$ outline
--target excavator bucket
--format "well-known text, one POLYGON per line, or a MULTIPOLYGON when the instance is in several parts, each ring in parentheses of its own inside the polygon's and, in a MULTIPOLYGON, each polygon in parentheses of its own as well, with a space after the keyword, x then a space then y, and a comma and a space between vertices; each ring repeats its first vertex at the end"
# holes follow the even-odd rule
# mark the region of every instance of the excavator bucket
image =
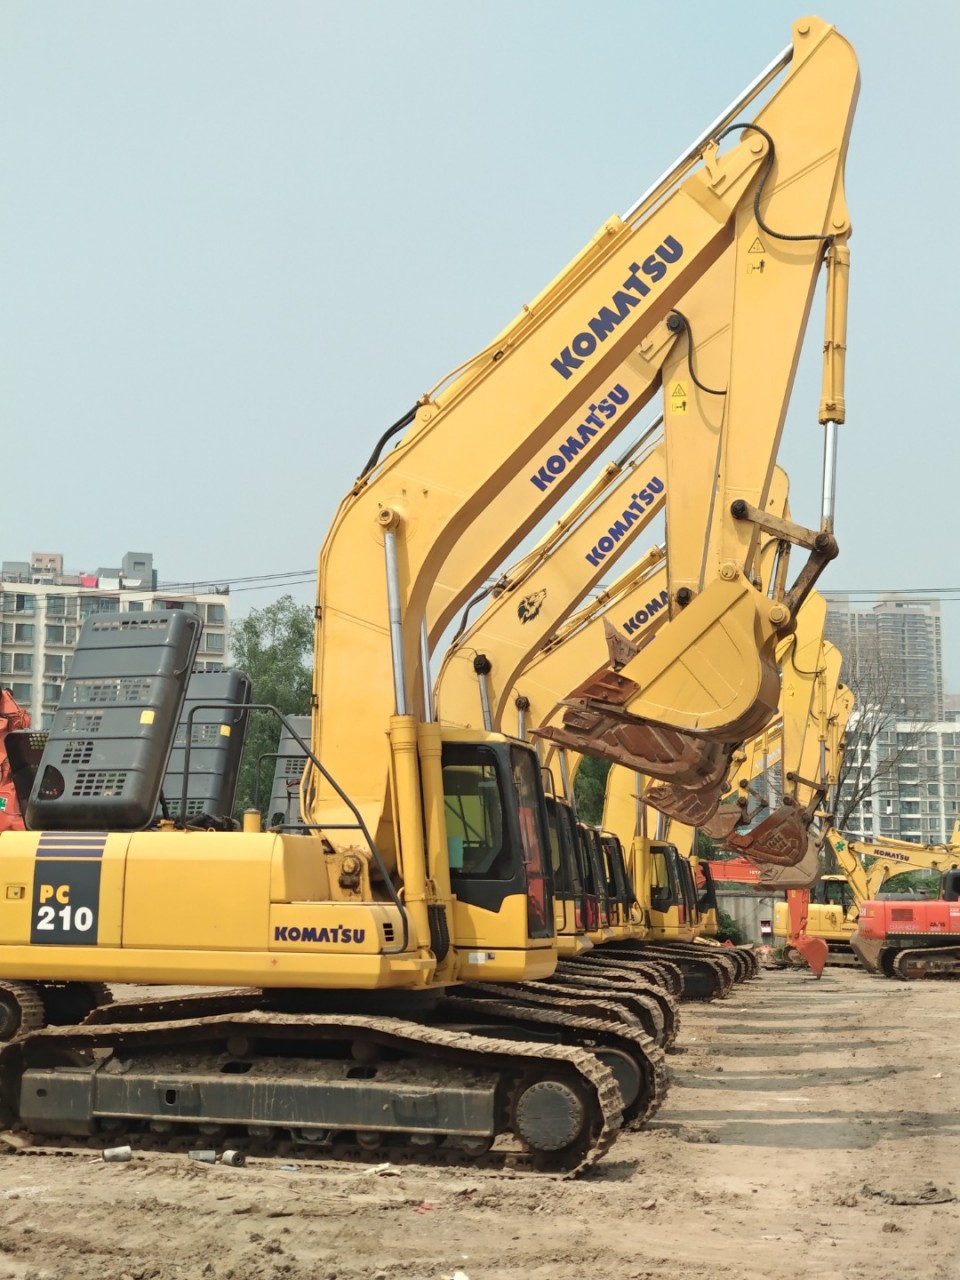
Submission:
POLYGON ((701 806, 706 818, 716 810, 734 747, 761 732, 779 708, 780 682, 776 653, 780 625, 789 619, 782 605, 771 603, 739 575, 733 580, 714 580, 647 645, 618 671, 605 667, 593 675, 566 699, 562 725, 543 728, 540 735, 587 755, 610 759, 677 787, 715 792, 712 803, 701 806))
POLYGON ((821 939, 809 937, 806 932, 810 894, 807 888, 786 890, 789 914, 789 927, 788 950, 792 949, 800 955, 814 974, 819 980, 824 969, 829 951, 827 943, 821 939))
POLYGON ((807 852, 807 836, 806 811, 795 805, 782 804, 775 811, 750 831, 731 835, 728 839, 727 844, 756 862, 792 867, 800 863, 807 852))
POLYGON ((821 977, 824 970, 829 952, 828 945, 823 939, 805 936, 791 939, 790 945, 798 951, 817 979, 821 977))
POLYGON ((724 805, 719 808, 713 816, 699 824, 704 833, 713 839, 722 842, 727 841, 743 819, 743 809, 738 805, 724 805))
POLYGON ((657 783, 648 787, 644 794, 644 800, 659 812, 686 825, 704 829, 716 813, 722 791, 722 784, 712 788, 685 788, 667 783, 657 783))
POLYGON ((770 602, 740 575, 732 580, 718 579, 712 582, 664 627, 653 642, 624 666, 621 676, 635 686, 626 708, 632 719, 671 726, 727 743, 741 743, 760 732, 779 709, 780 679, 775 646, 789 617, 782 605, 770 602))
POLYGON ((810 889, 817 881, 820 875, 819 844, 808 831, 806 852, 801 860, 793 866, 770 864, 760 864, 758 885, 762 888, 769 890, 784 890, 792 888, 810 889))
POLYGON ((854 930, 850 940, 851 947, 859 962, 866 971, 872 974, 877 974, 881 972, 880 955, 883 945, 882 940, 865 938, 861 935, 859 930, 854 930))
POLYGON ((606 670, 579 687, 563 705, 567 708, 561 725, 550 725, 534 730, 535 734, 586 755, 606 759, 643 773, 649 777, 681 786, 717 789, 717 803, 729 765, 729 746, 661 725, 637 722, 617 709, 615 699, 621 695, 620 677, 606 670))

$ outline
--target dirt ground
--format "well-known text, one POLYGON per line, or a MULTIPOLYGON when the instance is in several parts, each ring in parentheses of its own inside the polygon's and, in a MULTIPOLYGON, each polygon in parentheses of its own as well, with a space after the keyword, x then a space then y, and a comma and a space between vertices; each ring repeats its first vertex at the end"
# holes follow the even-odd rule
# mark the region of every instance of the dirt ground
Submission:
POLYGON ((649 1130, 623 1136, 605 1160, 580 1181, 480 1172, 257 1161, 239 1169, 198 1164, 181 1155, 143 1153, 128 1164, 105 1164, 95 1155, 0 1154, 0 1280, 491 1280, 660 1280, 796 1280, 951 1280, 959 1274, 960 1164, 960 990, 955 983, 901 984, 853 970, 829 970, 819 983, 805 973, 772 971, 713 1006, 684 1006, 679 1052, 671 1055, 672 1086, 665 1105, 649 1130))

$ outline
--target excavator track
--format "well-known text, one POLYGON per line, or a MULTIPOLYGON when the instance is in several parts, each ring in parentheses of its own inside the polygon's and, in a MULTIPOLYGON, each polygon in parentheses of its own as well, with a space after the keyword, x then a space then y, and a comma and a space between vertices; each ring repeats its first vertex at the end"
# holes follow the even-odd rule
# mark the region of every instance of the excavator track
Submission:
POLYGON ((97 982, 43 982, 34 983, 44 1010, 44 1023, 50 1025, 71 1025, 82 1021, 94 1010, 111 1003, 113 998, 110 989, 106 984, 97 982))
POLYGON ((551 989, 587 1004, 595 997, 622 1007, 626 1015, 662 1049, 669 1049, 675 1042, 679 1028, 679 1010, 675 998, 655 988, 639 985, 629 974, 624 982, 605 973, 573 974, 560 973, 548 982, 551 989))
POLYGON ((46 1021, 44 1007, 35 983, 5 980, 0 983, 0 1045, 44 1026, 46 1021))
POLYGON ((211 1017, 220 1014, 248 1012, 263 1008, 268 993, 257 988, 244 988, 232 990, 204 992, 174 997, 149 997, 145 1000, 116 1002, 96 1007, 84 1020, 85 1025, 100 1025, 121 1022, 156 1022, 211 1017))
POLYGON ((664 1005, 657 997, 635 987, 631 982, 625 983, 613 982, 600 975, 589 975, 582 978, 572 974, 567 980, 553 979, 549 982, 550 989, 577 1001, 588 1009, 594 999, 614 1007, 629 1025, 633 1025, 649 1036, 658 1047, 667 1051, 675 1043, 678 1027, 678 1017, 673 1017, 672 998, 666 995, 664 1005))
MULTIPOLYGON (((622 1123, 622 1097, 614 1073, 579 1043, 533 1042, 470 1032, 377 1016, 284 1014, 255 1010, 168 1021, 91 1024, 31 1031, 0 1049, 0 1122, 16 1124, 43 1142, 102 1138, 139 1144, 145 1134, 153 1144, 230 1136, 230 1144, 252 1152, 270 1149, 272 1141, 290 1139, 326 1158, 375 1159, 428 1156, 442 1163, 490 1163, 574 1177, 600 1159, 613 1144, 622 1123)), ((598 1040, 611 1029, 603 1025, 577 1028, 577 1034, 598 1040)), ((659 1050, 649 1047, 655 1075, 659 1050)), ((529 1009, 513 1012, 532 1023, 529 1009)), ((561 1014, 558 1020, 572 1026, 576 1019, 561 1014)))
POLYGON ((656 1010, 650 1012, 655 1024, 662 1024, 662 1032, 658 1035, 648 1031, 662 1048, 669 1048, 675 1043, 680 1023, 679 996, 640 978, 630 962, 618 962, 615 957, 603 955, 590 964, 581 964, 577 960, 560 962, 554 976, 546 980, 550 987, 572 984, 585 995, 578 997, 584 999, 594 987, 603 998, 621 1000, 635 995, 649 1009, 652 1004, 656 1010))
POLYGON ((579 1013, 589 1017, 595 1013, 606 1018, 611 1018, 644 1034, 659 1047, 664 1047, 665 1025, 656 1004, 637 993, 606 991, 581 985, 549 983, 549 990, 543 981, 505 985, 480 984, 457 987, 450 995, 463 994, 470 998, 485 999, 490 991, 503 998, 513 998, 526 1002, 529 997, 537 1004, 549 1004, 550 992, 577 1002, 579 1013))
POLYGON ((499 1026, 503 1022, 533 1036, 544 1035, 586 1048, 613 1070, 621 1091, 624 1124, 637 1129, 656 1114, 663 1102, 668 1087, 664 1052, 642 1031, 625 1025, 620 1019, 614 1001, 606 1011, 597 1001, 597 1016, 584 1016, 583 1003, 577 998, 563 998, 546 991, 525 993, 519 1001, 512 986, 488 989, 483 985, 476 996, 462 994, 460 988, 440 1006, 460 1020, 466 1012, 499 1026))
POLYGON ((682 974, 679 966, 648 957, 641 957, 639 952, 621 949, 631 945, 611 942, 599 949, 561 960, 558 968, 587 972, 600 970, 603 966, 615 963, 620 965, 629 964, 631 973, 638 979, 679 999, 683 989, 682 974))
POLYGON ((709 953, 715 952, 724 959, 731 961, 734 966, 734 983, 738 984, 755 975, 751 973, 749 963, 744 955, 740 954, 735 948, 720 948, 707 945, 694 943, 693 946, 698 946, 709 953))
POLYGON ((761 977, 760 961, 756 951, 751 946, 737 945, 728 949, 736 959, 745 962, 747 972, 746 976, 748 980, 761 977))
MULTIPOLYGON (((629 962, 632 971, 639 977, 679 999, 682 995, 683 983, 682 973, 679 966, 662 958, 645 957, 638 952, 631 951, 629 962)), ((610 963, 610 948, 617 944, 611 943, 575 959, 582 960, 586 965, 610 963)))
POLYGON ((909 981, 924 979, 949 979, 960 978, 960 946, 935 947, 925 947, 900 950, 892 958, 889 964, 890 975, 902 980, 909 981))
POLYGON ((681 999, 708 1001, 725 997, 736 983, 737 963, 720 953, 720 949, 708 948, 692 943, 655 944, 644 941, 613 944, 607 949, 612 958, 629 962, 637 952, 655 959, 666 959, 677 965, 681 970, 683 983, 681 999))

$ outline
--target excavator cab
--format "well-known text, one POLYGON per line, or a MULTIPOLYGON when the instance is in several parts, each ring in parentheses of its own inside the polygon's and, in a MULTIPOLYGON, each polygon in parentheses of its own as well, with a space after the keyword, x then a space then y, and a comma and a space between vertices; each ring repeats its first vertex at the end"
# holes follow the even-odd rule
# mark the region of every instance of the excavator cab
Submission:
POLYGON ((693 870, 688 860, 681 856, 675 849, 676 859, 676 868, 683 906, 683 915, 684 921, 695 928, 699 925, 700 915, 696 885, 693 870))
POLYGON ((846 913, 855 906, 855 899, 853 891, 845 876, 831 877, 825 875, 812 889, 810 895, 811 905, 819 905, 839 907, 846 913))
POLYGON ((697 873, 702 879, 702 883, 697 879, 697 907, 699 919, 699 931, 702 936, 715 937, 718 931, 718 907, 714 874, 709 862, 704 859, 697 859, 697 873))
POLYGON ((597 932, 601 926, 601 911, 602 897, 592 858, 573 807, 569 802, 557 800, 558 817, 573 853, 578 883, 582 886, 582 911, 578 919, 578 931, 585 935, 597 932))
POLYGON ((603 855, 600 847, 599 834, 587 824, 577 821, 578 840, 581 852, 581 862, 584 870, 587 893, 596 905, 596 919, 595 928, 597 941, 605 941, 610 938, 614 917, 610 896, 608 892, 603 855))
POLYGON ((637 900, 632 881, 627 868, 622 845, 618 837, 611 832, 601 831, 598 835, 606 869, 608 894, 619 925, 626 929, 630 926, 634 906, 637 900))
POLYGON ((652 842, 650 850, 651 870, 650 923, 655 937, 666 939, 683 937, 689 931, 690 907, 681 878, 681 858, 675 846, 665 842, 652 842))
POLYGON ((451 884, 457 900, 456 941, 464 939, 469 947, 486 946, 524 950, 528 941, 554 938, 553 893, 548 819, 534 750, 516 742, 492 740, 481 742, 444 742, 442 750, 444 809, 451 884))
POLYGON ((554 908, 559 951, 560 955, 575 954, 582 950, 582 939, 587 925, 586 897, 578 857, 577 840, 574 825, 569 821, 566 806, 549 792, 546 796, 546 808, 554 893, 554 908))

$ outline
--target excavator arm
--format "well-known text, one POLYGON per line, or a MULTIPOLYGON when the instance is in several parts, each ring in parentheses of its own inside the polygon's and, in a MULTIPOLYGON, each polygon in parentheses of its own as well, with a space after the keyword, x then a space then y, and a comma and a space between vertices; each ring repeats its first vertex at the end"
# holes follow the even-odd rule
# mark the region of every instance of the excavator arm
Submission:
POLYGON ((727 843, 732 848, 762 862, 791 866, 801 861, 807 848, 808 831, 815 811, 826 792, 825 776, 828 702, 839 681, 840 655, 831 645, 834 660, 828 673, 823 635, 826 618, 826 602, 816 591, 810 593, 797 613, 797 626, 781 658, 783 672, 780 701, 782 801, 775 811, 747 832, 730 834, 727 843))
POLYGON ((921 845, 899 840, 891 840, 878 843, 859 841, 848 841, 836 828, 829 828, 825 835, 825 841, 851 886, 857 908, 865 900, 876 898, 883 884, 891 877, 909 871, 932 870, 941 872, 960 861, 960 848, 941 844, 921 845), (871 860, 869 867, 864 865, 863 858, 871 860))
MULTIPOLYGON (((651 779, 645 790, 646 802, 664 814, 688 825, 700 825, 712 816, 719 802, 723 783, 730 764, 732 750, 718 743, 707 744, 677 731, 661 727, 656 737, 657 755, 644 771, 651 779)), ((655 634, 662 634, 666 622, 669 591, 665 583, 658 598, 652 597, 633 619, 628 618, 619 631, 604 619, 609 660, 616 672, 650 644, 655 634), (636 625, 656 611, 657 627, 636 625)), ((760 553, 757 582, 760 591, 767 592, 782 562, 779 538, 767 533, 760 553)), ((788 514, 788 482, 785 473, 777 467, 768 492, 766 510, 772 520, 780 520, 788 514)), ((541 723, 535 733, 557 745, 566 745, 565 725, 559 723, 570 700, 568 695, 541 723)), ((564 675, 568 683, 584 670, 582 648, 571 649, 564 675)), ((637 763, 628 753, 616 754, 612 760, 636 771, 637 763)), ((536 663, 526 677, 538 672, 536 663)), ((603 652, 598 644, 593 652, 603 652)), ((560 679, 559 671, 551 678, 560 679)))
MULTIPOLYGON (((604 492, 585 510, 572 510, 519 568, 510 571, 502 578, 495 596, 475 623, 447 650, 435 688, 435 703, 440 721, 490 729, 500 726, 511 687, 530 660, 617 562, 634 547, 636 540, 662 510, 665 501, 663 446, 658 443, 638 459, 609 465, 604 475, 604 492)), ((663 551, 656 546, 634 566, 634 571, 645 572, 663 561, 663 551)))
MULTIPOLYGON (((806 311, 828 235, 841 248, 849 229, 841 191, 842 160, 857 87, 856 63, 847 43, 826 25, 809 18, 795 26, 794 44, 645 199, 622 219, 612 218, 574 261, 500 336, 436 394, 424 398, 397 449, 374 461, 342 504, 320 554, 313 750, 352 797, 390 862, 399 846, 388 792, 407 785, 396 777, 400 738, 415 729, 421 638, 432 592, 451 553, 508 483, 532 477, 566 470, 564 453, 545 453, 576 420, 575 440, 591 441, 615 403, 613 379, 632 354, 641 351, 729 246, 736 246, 737 291, 724 417, 757 390, 747 370, 765 369, 757 430, 746 432, 760 482, 742 479, 734 456, 745 446, 742 430, 720 453, 721 497, 744 494, 762 508, 806 311), (763 251, 767 287, 751 294, 753 317, 738 342, 749 245, 763 230, 771 226, 776 243, 763 251), (789 70, 749 128, 732 130, 736 141, 721 154, 718 135, 789 62, 789 70), (391 726, 381 738, 352 732, 357 724, 391 726), (813 240, 779 240, 798 233, 813 240)), ((340 795, 312 772, 303 789, 304 813, 338 846, 345 807, 340 795)), ((761 609, 767 620, 751 636, 746 649, 764 650, 767 629, 789 622, 790 606, 776 602, 761 609)), ((502 561, 523 534, 522 523, 501 527, 483 562, 502 561)), ((455 584, 444 608, 452 617, 483 579, 480 565, 474 577, 455 584)), ((711 724, 753 722, 714 706, 711 724)), ((667 423, 667 449, 677 448, 683 424, 667 423)), ((685 721, 688 698, 676 700, 668 717, 685 721)), ((415 839, 416 805, 399 822, 415 839)), ((696 502, 699 512, 711 507, 714 484, 696 502)))
MULTIPOLYGON (((770 521, 763 508, 812 292, 821 263, 826 262, 829 293, 825 377, 832 378, 838 367, 835 354, 846 345, 843 313, 846 285, 848 220, 842 192, 842 162, 856 89, 856 69, 836 48, 830 60, 829 83, 819 82, 817 112, 825 111, 812 133, 776 149, 777 199, 761 196, 755 206, 738 209, 735 270, 737 295, 730 362, 722 379, 714 378, 708 390, 724 394, 722 431, 671 432, 672 423, 682 419, 686 395, 671 396, 667 412, 668 478, 668 552, 671 622, 655 644, 617 672, 606 671, 577 689, 555 740, 656 773, 663 737, 659 725, 710 742, 736 743, 758 732, 775 712, 779 694, 775 648, 825 563, 834 553, 832 444, 844 411, 842 393, 834 383, 821 401, 820 418, 828 424, 828 454, 821 528, 816 531, 770 521), (781 577, 771 600, 755 589, 757 543, 762 530, 778 530, 785 542, 807 547, 811 557, 791 589, 781 577), (693 519, 669 519, 674 504, 693 519)), ((687 351, 678 343, 666 361, 663 380, 677 391, 705 394, 687 351)), ((771 138, 789 133, 781 98, 759 114, 756 124, 771 138)))

